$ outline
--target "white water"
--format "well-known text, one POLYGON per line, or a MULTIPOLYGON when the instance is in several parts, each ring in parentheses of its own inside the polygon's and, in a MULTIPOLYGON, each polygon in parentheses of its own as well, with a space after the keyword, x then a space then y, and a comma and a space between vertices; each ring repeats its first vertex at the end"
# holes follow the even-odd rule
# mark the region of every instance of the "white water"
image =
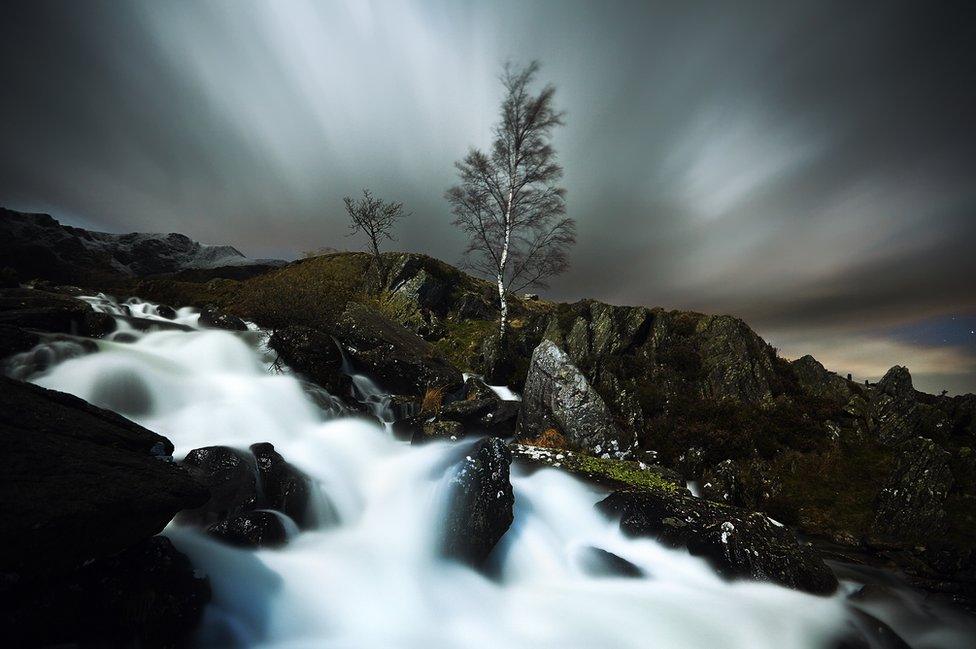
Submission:
MULTIPOLYGON (((251 443, 270 441, 284 457, 315 478, 321 491, 319 520, 339 519, 338 524, 301 533, 280 550, 245 551, 224 546, 194 530, 171 525, 166 532, 211 580, 214 597, 198 640, 203 646, 318 647, 482 647, 494 649, 514 647, 811 648, 826 646, 846 617, 842 597, 818 598, 766 584, 722 581, 701 561, 648 540, 629 540, 592 508, 603 494, 551 468, 513 477, 516 505, 515 521, 492 557, 494 579, 438 557, 436 551, 446 479, 468 446, 433 443, 415 448, 395 440, 384 428, 355 418, 325 421, 294 377, 272 372, 259 334, 203 330, 138 333, 133 343, 99 341, 100 353, 67 359, 33 380, 40 385, 68 392, 116 410, 174 441, 177 458, 199 446, 224 444, 246 449, 251 443), (639 579, 588 575, 582 556, 588 546, 605 549, 637 565, 647 576, 639 579)), ((181 312, 181 323, 195 325, 194 314, 181 312)), ((365 377, 355 383, 362 393, 372 389, 365 377)))

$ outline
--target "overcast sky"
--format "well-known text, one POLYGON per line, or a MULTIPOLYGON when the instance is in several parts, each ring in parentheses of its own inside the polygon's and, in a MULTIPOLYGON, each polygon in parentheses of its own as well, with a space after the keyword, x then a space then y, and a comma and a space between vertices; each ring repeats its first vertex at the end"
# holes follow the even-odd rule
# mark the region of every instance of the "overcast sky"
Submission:
POLYGON ((572 267, 546 294, 559 299, 595 298, 615 302, 738 314, 791 358, 810 351, 834 371, 875 379, 894 363, 907 364, 921 389, 976 392, 976 60, 972 3, 828 2, 435 2, 302 1, 144 2, 3 2, 0 19, 0 205, 46 212, 72 224, 108 231, 180 231, 205 242, 233 244, 250 256, 291 258, 304 248, 360 246, 347 237, 341 198, 367 185, 381 196, 403 200, 414 215, 401 228, 398 246, 456 262, 464 241, 452 228, 443 192, 454 180, 452 163, 471 145, 486 145, 499 101, 497 75, 502 61, 539 59, 568 117, 555 142, 567 174, 568 210, 580 229, 572 267))

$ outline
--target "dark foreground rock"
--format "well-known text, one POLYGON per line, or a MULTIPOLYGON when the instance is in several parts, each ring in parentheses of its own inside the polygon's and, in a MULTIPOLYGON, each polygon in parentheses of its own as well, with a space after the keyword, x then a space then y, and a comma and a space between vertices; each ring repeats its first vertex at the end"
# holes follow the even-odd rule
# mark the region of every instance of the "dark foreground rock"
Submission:
POLYGON ((300 326, 293 326, 275 330, 267 345, 275 351, 282 362, 314 383, 324 388, 334 395, 340 396, 349 395, 351 383, 349 378, 343 371, 343 361, 341 353, 334 339, 330 336, 312 328, 300 326))
POLYGON ((210 499, 200 507, 181 512, 177 519, 181 523, 202 528, 215 537, 238 546, 265 547, 283 544, 287 540, 286 525, 275 511, 291 519, 298 528, 305 529, 313 525, 310 513, 310 479, 284 459, 269 442, 250 446, 250 453, 222 446, 203 447, 192 451, 181 462, 193 476, 208 487, 211 493, 210 499))
POLYGON ((946 517, 945 504, 953 479, 950 469, 950 454, 930 439, 919 437, 903 443, 898 463, 879 495, 874 531, 882 537, 909 543, 921 543, 946 529, 946 517))
POLYGON ((445 522, 443 545, 443 554, 474 566, 482 564, 513 521, 514 497, 509 477, 511 454, 504 442, 497 438, 487 438, 479 443, 468 457, 464 459, 450 483, 451 488, 445 522))
POLYGON ((95 312, 90 305, 71 297, 39 290, 24 288, 0 289, 0 325, 15 327, 28 330, 93 337, 99 337, 115 329, 114 319, 108 314, 95 312))
POLYGON ((115 555, 98 559, 73 572, 50 579, 32 583, 16 589, 0 591, 0 625, 3 629, 3 644, 10 647, 49 646, 118 647, 186 647, 211 596, 207 578, 197 577, 187 557, 176 550, 167 538, 158 536, 141 542, 115 555))
POLYGON ((212 306, 209 306, 202 309, 200 314, 199 323, 202 326, 233 331, 247 331, 247 326, 244 321, 237 317, 223 312, 212 306))
POLYGON ((837 588, 837 580, 817 553, 810 547, 799 543, 791 531, 773 522, 764 515, 724 506, 681 494, 661 491, 621 491, 612 494, 597 505, 600 510, 610 515, 619 516, 621 529, 628 535, 652 537, 674 547, 686 547, 694 555, 704 557, 721 574, 728 578, 746 578, 774 583, 817 594, 829 594, 837 588))
POLYGON ((3 550, 0 554, 0 573, 8 581, 29 575, 65 571, 91 559, 112 555, 161 531, 178 511, 204 503, 208 491, 184 469, 165 460, 173 451, 171 442, 118 415, 93 406, 73 396, 0 377, 0 445, 3 449, 3 470, 0 474, 0 534, 3 550))

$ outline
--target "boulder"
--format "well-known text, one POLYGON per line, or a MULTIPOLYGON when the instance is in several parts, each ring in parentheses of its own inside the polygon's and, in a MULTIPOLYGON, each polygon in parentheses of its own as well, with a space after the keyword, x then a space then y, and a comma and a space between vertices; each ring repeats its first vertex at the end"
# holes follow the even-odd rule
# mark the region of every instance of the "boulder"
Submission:
POLYGON ((156 536, 143 541, 117 554, 97 559, 72 572, 43 581, 17 585, 16 589, 0 592, 0 624, 4 629, 4 644, 11 647, 44 646, 117 647, 178 647, 187 646, 210 598, 208 579, 196 575, 187 557, 176 550, 166 537, 156 536))
POLYGON ((817 594, 829 594, 837 588, 836 578, 813 548, 799 543, 793 533, 762 514, 720 505, 677 492, 670 493, 661 490, 615 492, 596 505, 604 513, 619 517, 622 531, 628 535, 651 537, 673 547, 686 547, 691 554, 705 558, 719 573, 728 578, 743 578, 766 581, 817 594))
POLYGON ((519 411, 519 402, 502 400, 492 392, 491 395, 480 398, 457 400, 444 404, 439 411, 439 418, 444 420, 458 422, 464 427, 465 432, 470 433, 492 434, 498 436, 509 436, 513 434, 519 411))
POLYGON ((247 326, 244 321, 237 317, 223 312, 211 305, 201 310, 199 321, 200 325, 205 327, 221 329, 232 331, 247 331, 247 326))
POLYGON ((543 340, 533 352, 526 380, 518 426, 519 436, 525 438, 533 437, 550 428, 557 428, 574 447, 590 450, 598 455, 620 457, 630 450, 633 442, 615 424, 609 410, 603 400, 565 353, 549 340, 543 340))
POLYGON ((463 460, 450 481, 450 491, 446 512, 442 550, 445 555, 474 566, 482 565, 498 541, 508 529, 514 519, 513 513, 514 497, 509 477, 511 453, 501 438, 491 437, 480 441, 470 454, 463 460))
POLYGON ((309 527, 311 522, 310 513, 310 479, 304 474, 289 463, 278 453, 270 442, 251 445, 250 449, 255 458, 263 497, 264 506, 282 512, 291 518, 302 529, 309 527))
POLYGON ((73 396, 0 377, 0 437, 4 466, 0 479, 0 536, 4 550, 0 555, 0 574, 6 576, 64 572, 92 559, 109 556, 158 533, 182 509, 199 506, 207 500, 207 489, 184 469, 166 460, 174 448, 168 440, 114 413, 93 406, 73 396))
POLYGON ((829 371, 811 355, 805 355, 790 364, 799 386, 806 394, 843 404, 849 400, 852 394, 852 388, 847 380, 829 371))
POLYGON ((599 548, 588 546, 580 550, 578 561, 583 571, 591 577, 618 577, 639 578, 644 576, 644 572, 637 566, 631 562, 615 554, 599 548))
POLYGON ((342 355, 335 341, 332 337, 317 330, 300 326, 294 326, 275 330, 267 345, 278 354, 279 359, 294 370, 331 393, 338 396, 349 394, 351 389, 350 378, 344 373, 342 355))
POLYGON ((873 421, 876 435, 881 443, 888 446, 896 446, 916 435, 920 426, 921 417, 910 374, 906 367, 894 366, 885 375, 877 385, 871 400, 870 414, 873 421))
POLYGON ((418 418, 418 420, 411 429, 411 444, 416 445, 438 440, 447 441, 456 441, 462 438, 466 432, 461 424, 455 421, 446 421, 433 418, 428 419, 418 418))
POLYGON ((116 329, 113 317, 107 314, 95 312, 90 305, 72 297, 33 289, 21 288, 0 290, 0 324, 29 330, 92 337, 99 337, 116 329))
POLYGON ((210 491, 210 498, 199 507, 181 512, 178 518, 180 523, 206 527, 258 508, 263 504, 259 490, 258 473, 254 458, 246 453, 225 446, 212 446, 192 450, 180 463, 192 475, 210 491))
POLYGON ((947 519, 945 504, 953 479, 950 469, 950 454, 930 439, 916 437, 899 447, 896 467, 879 493, 873 531, 882 537, 912 544, 920 544, 945 532, 947 519))
POLYGON ((285 544, 287 540, 287 531, 280 515, 267 509, 242 513, 229 519, 213 524, 206 529, 207 534, 224 542, 238 547, 257 548, 278 547, 285 544))
POLYGON ((350 302, 341 315, 333 332, 348 354, 355 367, 375 380, 390 392, 404 395, 421 396, 429 388, 437 388, 449 393, 456 391, 463 385, 462 374, 426 341, 367 306, 350 302))
POLYGON ((570 473, 591 482, 615 489, 638 490, 661 490, 672 492, 683 486, 680 476, 675 472, 664 467, 643 462, 596 457, 560 448, 552 448, 520 443, 511 443, 510 448, 514 461, 530 466, 548 466, 570 473))

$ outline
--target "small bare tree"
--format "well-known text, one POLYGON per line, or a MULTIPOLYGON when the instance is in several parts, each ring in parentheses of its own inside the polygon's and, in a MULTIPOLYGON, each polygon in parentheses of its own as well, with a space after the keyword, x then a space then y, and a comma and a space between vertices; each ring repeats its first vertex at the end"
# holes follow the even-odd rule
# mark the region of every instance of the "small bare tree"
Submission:
POLYGON ((501 120, 493 130, 494 140, 488 153, 472 148, 464 159, 456 163, 460 183, 447 191, 445 196, 452 206, 453 223, 471 236, 465 252, 465 267, 495 279, 498 291, 500 314, 500 338, 505 338, 508 314, 507 293, 535 286, 545 287, 547 278, 563 273, 568 267, 567 251, 575 241, 575 221, 565 216, 565 190, 557 185, 563 173, 550 142, 553 129, 562 124, 563 114, 553 107, 554 86, 548 84, 536 95, 529 89, 540 67, 537 61, 523 68, 506 65, 500 79, 506 92, 501 107, 501 120))
POLYGON ((379 242, 384 239, 395 241, 392 231, 393 227, 398 220, 410 214, 404 212, 402 202, 386 202, 378 198, 374 198, 369 190, 364 188, 362 199, 355 200, 347 196, 343 199, 346 210, 351 220, 349 227, 351 231, 350 236, 361 231, 367 235, 371 251, 374 256, 381 279, 385 278, 385 272, 379 250, 379 242))

